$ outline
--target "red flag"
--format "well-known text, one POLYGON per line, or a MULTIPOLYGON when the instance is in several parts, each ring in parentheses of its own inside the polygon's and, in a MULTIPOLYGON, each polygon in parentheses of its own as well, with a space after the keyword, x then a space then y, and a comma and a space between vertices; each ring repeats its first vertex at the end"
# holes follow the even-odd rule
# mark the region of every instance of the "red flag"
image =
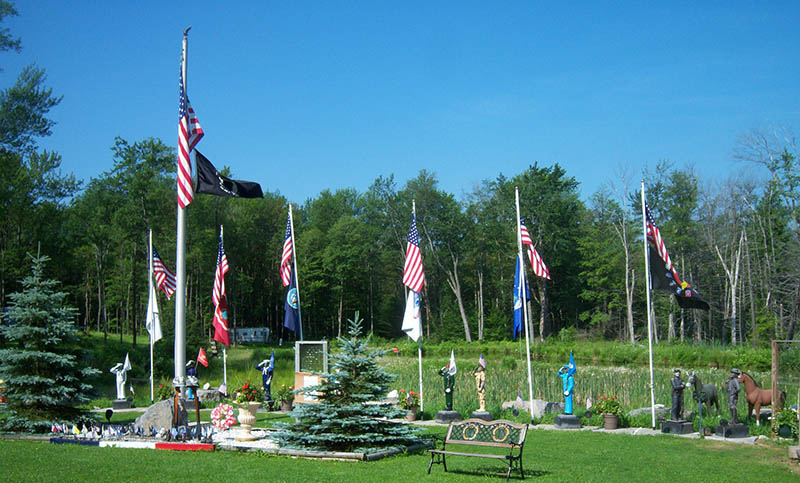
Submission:
POLYGON ((215 306, 213 324, 215 331, 214 340, 218 341, 229 347, 230 346, 228 325, 227 320, 227 309, 228 309, 225 291, 224 277, 229 268, 223 245, 222 232, 220 238, 216 270, 212 295, 212 299, 215 306))
POLYGON ((198 354, 197 358, 197 362, 205 367, 208 367, 208 362, 206 353, 202 347, 201 347, 198 354))

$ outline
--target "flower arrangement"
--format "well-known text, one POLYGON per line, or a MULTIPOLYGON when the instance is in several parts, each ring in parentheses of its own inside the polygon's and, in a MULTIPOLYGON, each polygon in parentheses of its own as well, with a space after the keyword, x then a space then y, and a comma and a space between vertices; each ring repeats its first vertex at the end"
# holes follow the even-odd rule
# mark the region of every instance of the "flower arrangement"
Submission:
POLYGON ((601 397, 597 405, 597 411, 603 414, 614 414, 618 416, 622 416, 622 410, 620 402, 616 398, 612 397, 601 397))
POLYGON ((218 404, 212 411, 210 417, 212 424, 219 430, 223 431, 234 425, 236 421, 234 415, 234 411, 232 406, 228 404, 218 404))
POLYGON ((169 385, 159 384, 157 390, 157 394, 158 400, 173 399, 175 391, 173 387, 169 385))
POLYGON ((295 387, 286 385, 287 384, 282 384, 276 392, 276 397, 278 401, 289 401, 293 400, 295 387))
POLYGON ((242 386, 236 390, 235 395, 235 402, 239 403, 256 402, 261 402, 261 391, 259 388, 250 386, 247 379, 242 386))
POLYGON ((419 398, 419 394, 414 391, 410 391, 406 392, 404 389, 400 389, 398 393, 399 406, 403 409, 410 409, 415 407, 419 407, 420 402, 419 398))

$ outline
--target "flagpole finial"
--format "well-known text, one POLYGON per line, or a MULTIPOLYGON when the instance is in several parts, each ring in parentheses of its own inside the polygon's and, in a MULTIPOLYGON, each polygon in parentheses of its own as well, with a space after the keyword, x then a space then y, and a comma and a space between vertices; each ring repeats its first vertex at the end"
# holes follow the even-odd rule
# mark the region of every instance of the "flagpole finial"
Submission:
POLYGON ((189 26, 184 30, 183 35, 187 37, 189 30, 193 27, 189 26))

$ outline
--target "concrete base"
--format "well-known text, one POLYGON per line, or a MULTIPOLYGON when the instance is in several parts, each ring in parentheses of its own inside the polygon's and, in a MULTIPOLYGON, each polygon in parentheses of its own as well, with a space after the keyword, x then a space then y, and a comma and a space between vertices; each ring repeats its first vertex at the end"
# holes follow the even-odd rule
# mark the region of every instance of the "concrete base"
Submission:
POLYGON ((124 399, 117 399, 113 401, 113 408, 114 410, 125 409, 129 409, 131 408, 131 404, 130 400, 124 399))
POLYGON ((730 424, 726 425, 718 425, 716 429, 716 435, 726 438, 742 438, 750 436, 749 427, 743 424, 730 424))
POLYGON ((438 423, 448 424, 455 421, 461 421, 462 417, 459 412, 443 410, 436 413, 435 420, 438 423))
POLYGON ((800 459, 800 446, 790 446, 788 449, 789 455, 789 459, 792 460, 796 460, 800 459))
POLYGON ((559 414, 555 418, 554 423, 555 429, 581 429, 581 419, 574 415, 563 414, 559 414))
POLYGON ((478 410, 470 414, 470 418, 474 418, 481 419, 485 421, 491 421, 494 419, 490 413, 486 411, 482 411, 478 410))
POLYGON ((694 432, 693 426, 692 422, 684 420, 668 420, 661 423, 661 429, 662 433, 675 434, 689 434, 694 432))

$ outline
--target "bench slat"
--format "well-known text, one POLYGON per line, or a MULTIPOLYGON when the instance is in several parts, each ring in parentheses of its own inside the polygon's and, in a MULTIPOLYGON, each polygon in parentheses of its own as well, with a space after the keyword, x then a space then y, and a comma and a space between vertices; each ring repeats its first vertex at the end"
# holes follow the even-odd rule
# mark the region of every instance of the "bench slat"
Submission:
POLYGON ((487 454, 471 453, 457 452, 444 450, 428 450, 432 453, 443 454, 448 455, 469 456, 489 458, 504 459, 509 459, 509 455, 499 455, 487 454))

